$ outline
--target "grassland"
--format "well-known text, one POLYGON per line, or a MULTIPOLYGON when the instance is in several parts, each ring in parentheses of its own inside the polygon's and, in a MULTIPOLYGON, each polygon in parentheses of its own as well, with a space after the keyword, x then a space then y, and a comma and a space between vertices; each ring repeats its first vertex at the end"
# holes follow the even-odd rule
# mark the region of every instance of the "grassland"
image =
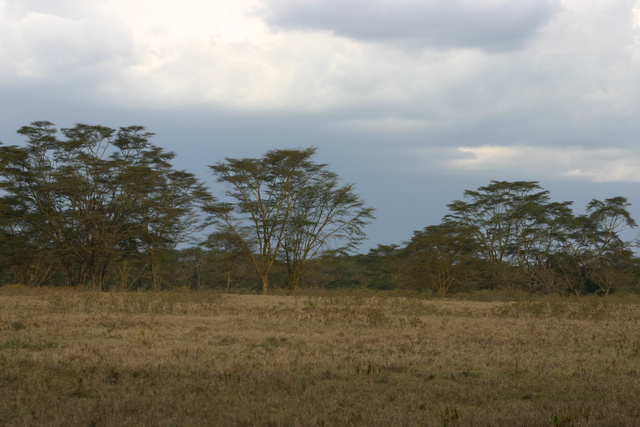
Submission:
POLYGON ((636 298, 538 298, 515 301, 434 300, 374 294, 326 294, 290 296, 229 295, 212 292, 102 293, 64 289, 31 289, 17 286, 0 288, 0 426, 64 426, 345 425, 510 426, 640 426, 640 301, 636 298))

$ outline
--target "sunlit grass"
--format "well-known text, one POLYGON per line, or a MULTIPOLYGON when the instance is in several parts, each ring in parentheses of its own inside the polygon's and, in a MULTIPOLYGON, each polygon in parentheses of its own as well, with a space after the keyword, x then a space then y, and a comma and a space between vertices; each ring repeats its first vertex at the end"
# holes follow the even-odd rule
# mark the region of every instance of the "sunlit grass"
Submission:
POLYGON ((0 288, 0 425, 438 425, 640 425, 640 304, 635 300, 607 298, 519 298, 515 301, 440 300, 369 293, 310 292, 294 296, 231 295, 211 291, 191 292, 186 290, 158 293, 102 293, 65 289, 0 288))

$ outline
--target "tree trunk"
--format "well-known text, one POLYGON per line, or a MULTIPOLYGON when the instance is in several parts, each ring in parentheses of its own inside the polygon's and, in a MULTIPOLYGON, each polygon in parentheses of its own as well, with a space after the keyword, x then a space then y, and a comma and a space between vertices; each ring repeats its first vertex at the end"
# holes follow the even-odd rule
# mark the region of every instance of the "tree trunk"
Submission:
POLYGON ((151 277, 151 289, 157 292, 161 290, 161 283, 159 271, 158 261, 154 255, 155 254, 149 254, 149 265, 151 277))
POLYGON ((295 293, 297 290, 299 286, 300 281, 300 277, 301 275, 299 273, 297 274, 293 272, 289 272, 288 276, 290 277, 288 278, 289 284, 289 288, 291 293, 295 293))

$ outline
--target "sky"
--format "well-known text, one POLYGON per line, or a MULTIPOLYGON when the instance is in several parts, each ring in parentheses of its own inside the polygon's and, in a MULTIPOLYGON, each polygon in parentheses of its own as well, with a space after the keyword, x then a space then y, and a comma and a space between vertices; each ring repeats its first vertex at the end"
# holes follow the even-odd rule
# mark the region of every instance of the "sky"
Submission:
POLYGON ((318 147, 317 161, 325 163, 375 208, 377 218, 366 230, 368 237, 361 252, 381 244, 402 244, 423 227, 439 223, 451 202, 495 179, 538 181, 554 201, 573 201, 576 214, 593 198, 628 197, 634 218, 640 221, 640 1, 616 0, 152 0, 0 0, 0 141, 10 145, 24 143, 15 130, 36 120, 48 120, 63 128, 82 123, 117 127, 141 124, 156 135, 151 142, 177 154, 174 165, 196 174, 218 195, 222 191, 207 167, 228 157, 261 157, 268 149, 318 147))

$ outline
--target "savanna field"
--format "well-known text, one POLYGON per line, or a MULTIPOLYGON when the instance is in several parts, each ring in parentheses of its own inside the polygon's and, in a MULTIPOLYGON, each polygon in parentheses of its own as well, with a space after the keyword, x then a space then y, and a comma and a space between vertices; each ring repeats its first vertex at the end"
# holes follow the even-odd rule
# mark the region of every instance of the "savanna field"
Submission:
POLYGON ((479 294, 453 300, 428 299, 423 296, 376 293, 311 291, 298 295, 238 295, 210 291, 130 292, 98 292, 81 290, 6 286, 0 288, 0 426, 72 426, 325 425, 334 426, 409 425, 444 426, 629 426, 640 425, 640 303, 637 296, 583 297, 579 298, 506 296, 499 302, 495 295, 479 294))

